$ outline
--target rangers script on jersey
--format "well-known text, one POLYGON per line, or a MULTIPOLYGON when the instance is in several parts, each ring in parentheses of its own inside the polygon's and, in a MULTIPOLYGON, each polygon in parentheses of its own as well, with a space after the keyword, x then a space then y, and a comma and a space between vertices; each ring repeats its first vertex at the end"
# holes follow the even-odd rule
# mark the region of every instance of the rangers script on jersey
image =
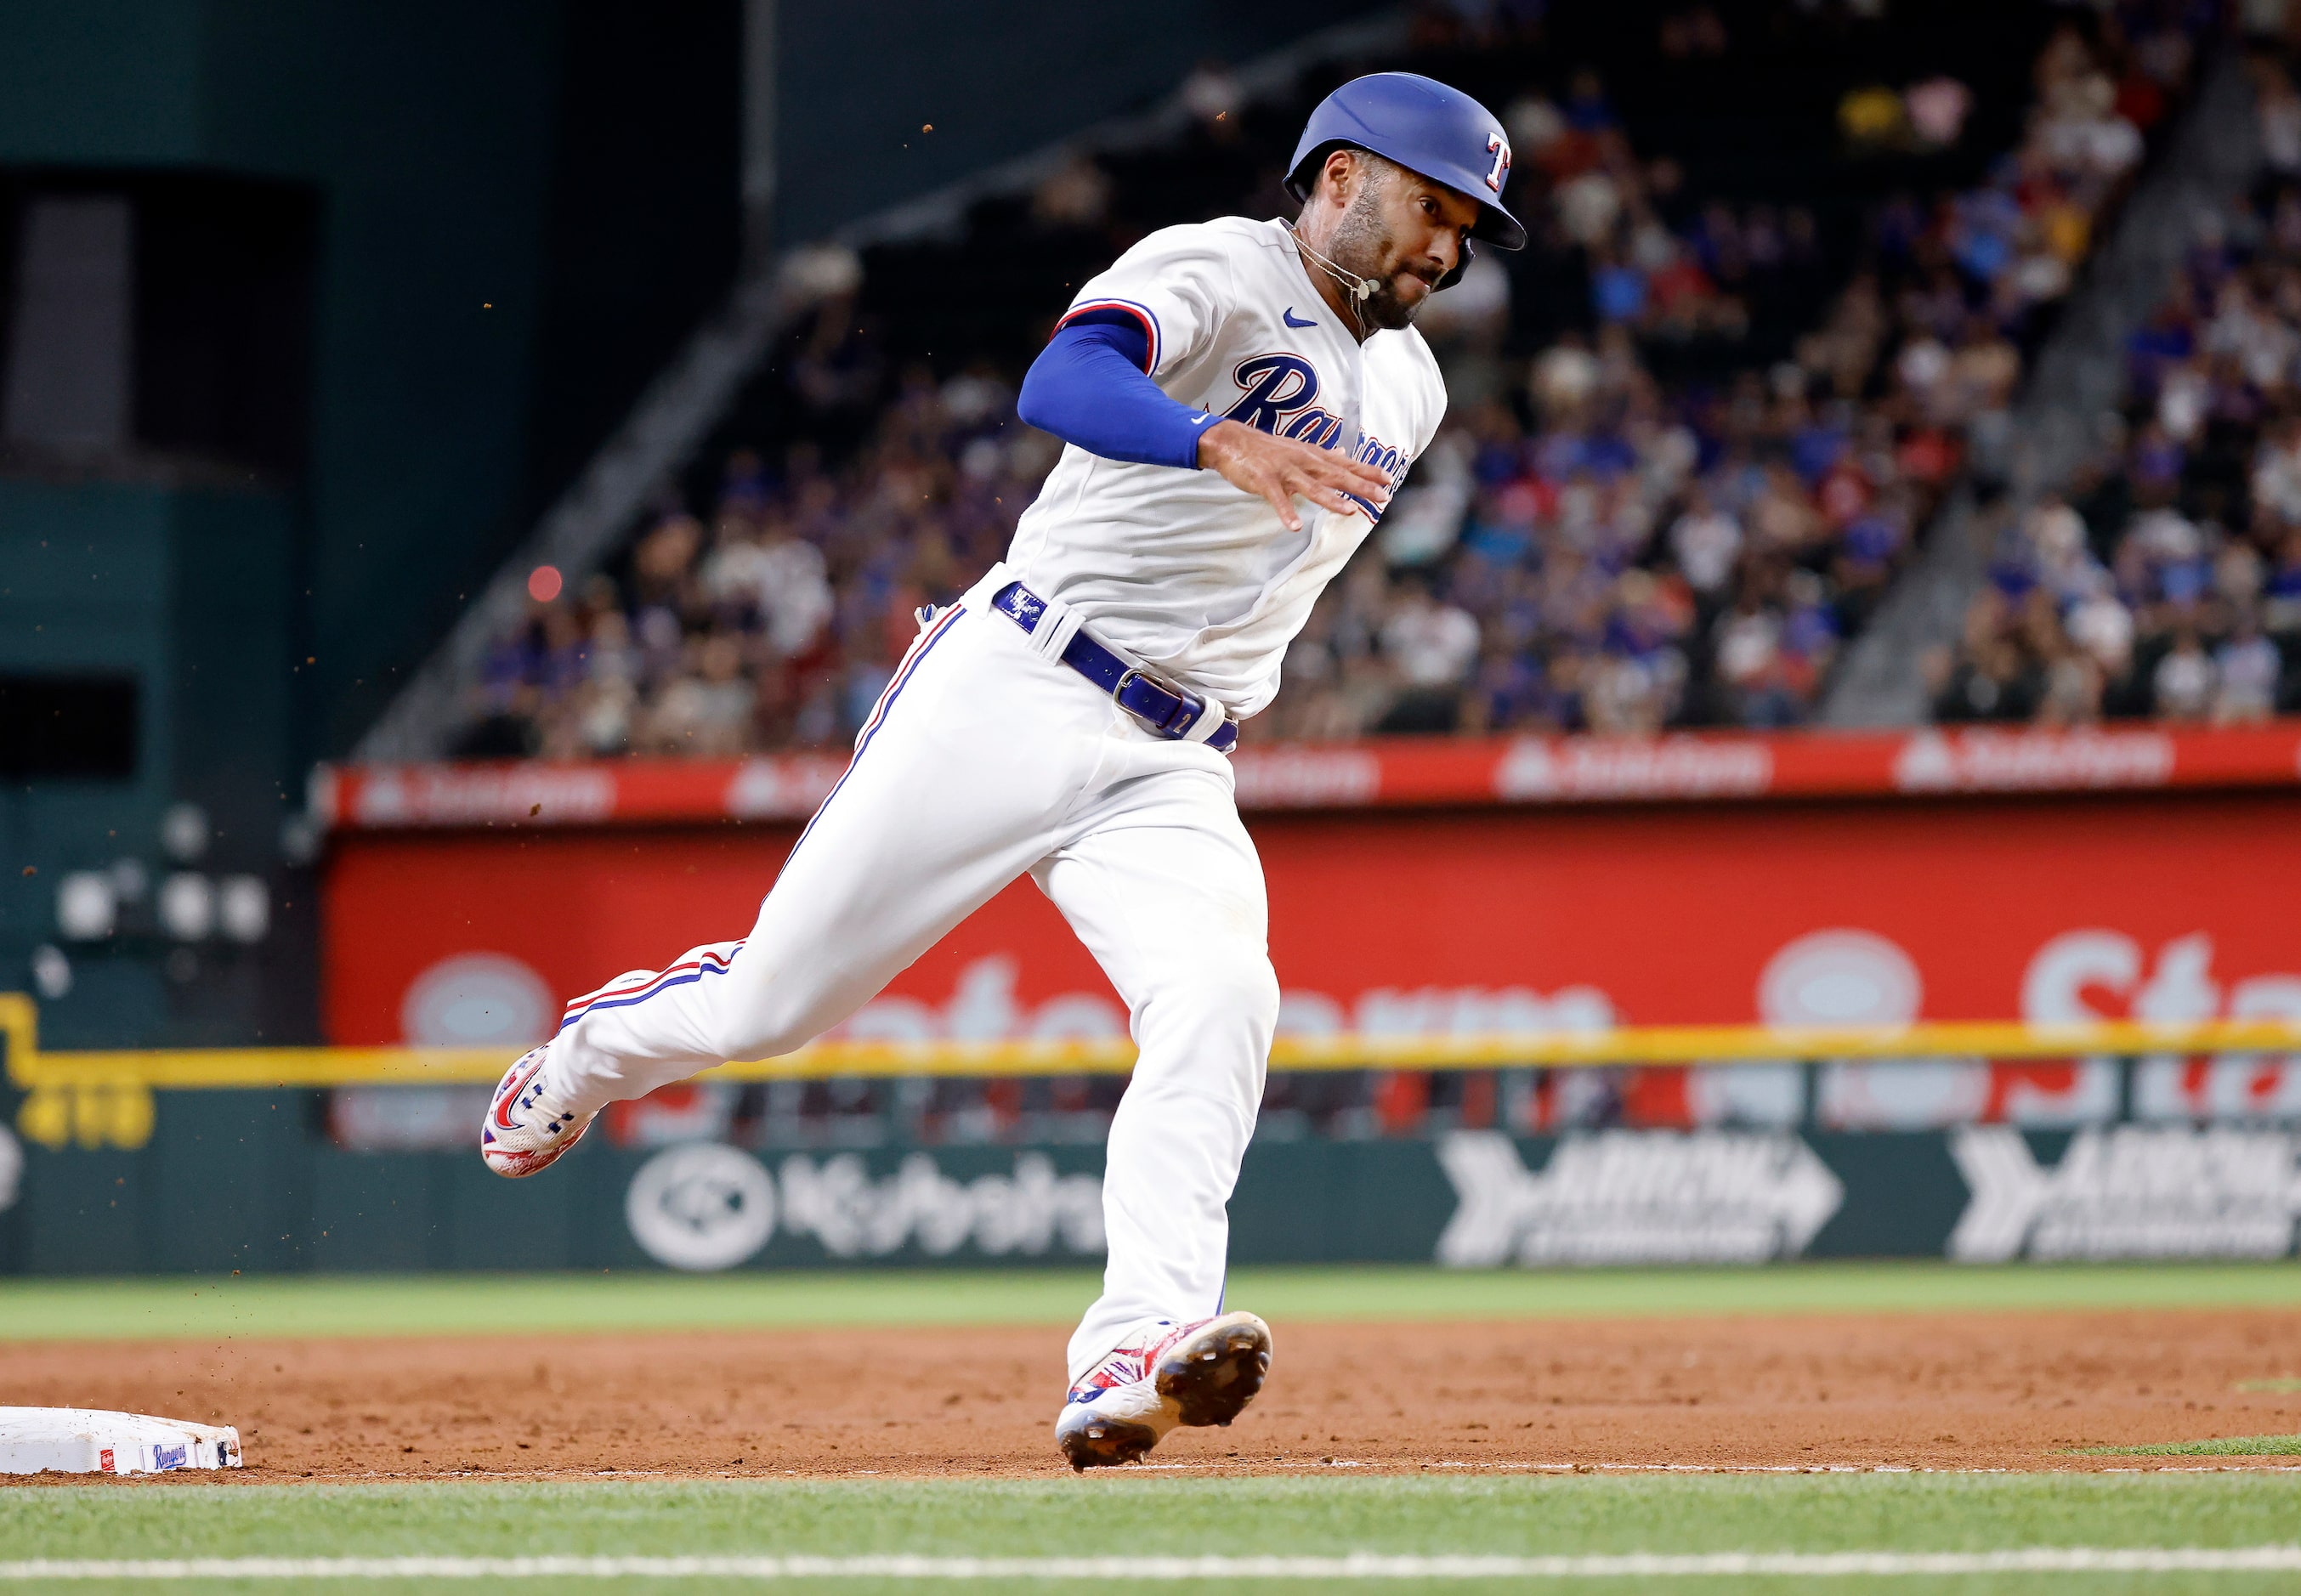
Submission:
MULTIPOLYGON (((1322 590, 1372 528, 1376 510, 1343 516, 1304 506, 1303 531, 1289 531, 1267 503, 1215 473, 1113 461, 1067 444, 1033 506, 1023 515, 1005 566, 1038 593, 1072 606, 1098 639, 1245 717, 1263 708, 1277 692, 1282 656, 1322 590)), ((1171 397, 1205 414, 1351 453, 1401 482, 1443 420, 1446 396, 1435 361, 1416 330, 1377 330, 1361 346, 1318 294, 1286 223, 1228 218, 1153 232, 1083 288, 1065 316, 1115 308, 1140 318, 1150 342, 1150 376, 1171 397)))

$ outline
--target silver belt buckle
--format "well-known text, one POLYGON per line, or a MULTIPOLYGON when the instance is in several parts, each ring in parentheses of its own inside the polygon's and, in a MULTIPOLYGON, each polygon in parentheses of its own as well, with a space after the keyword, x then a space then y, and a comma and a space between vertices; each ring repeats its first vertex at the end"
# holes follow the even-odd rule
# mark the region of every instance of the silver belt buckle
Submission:
POLYGON ((1194 701, 1200 704, 1198 714, 1204 714, 1205 702, 1179 686, 1141 667, 1131 665, 1125 669, 1109 693, 1113 702, 1144 728, 1169 740, 1179 740, 1178 736, 1120 701, 1121 696, 1130 683, 1137 680, 1148 681, 1176 698, 1179 705, 1187 705, 1194 701))

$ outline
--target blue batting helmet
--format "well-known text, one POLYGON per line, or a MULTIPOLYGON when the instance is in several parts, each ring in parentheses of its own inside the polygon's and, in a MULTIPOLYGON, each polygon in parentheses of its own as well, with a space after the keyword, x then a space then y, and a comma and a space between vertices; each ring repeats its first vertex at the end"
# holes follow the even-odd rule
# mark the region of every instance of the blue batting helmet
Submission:
MULTIPOLYGON (((1366 149, 1477 201, 1482 210, 1468 236, 1512 251, 1527 243, 1527 230, 1501 204, 1511 162, 1508 138, 1499 121, 1473 97, 1429 78, 1407 72, 1384 72, 1358 77, 1332 92, 1311 113, 1291 163, 1285 188, 1299 200, 1307 200, 1324 157, 1339 146, 1366 149)), ((1461 273, 1459 264, 1449 281, 1461 273)))

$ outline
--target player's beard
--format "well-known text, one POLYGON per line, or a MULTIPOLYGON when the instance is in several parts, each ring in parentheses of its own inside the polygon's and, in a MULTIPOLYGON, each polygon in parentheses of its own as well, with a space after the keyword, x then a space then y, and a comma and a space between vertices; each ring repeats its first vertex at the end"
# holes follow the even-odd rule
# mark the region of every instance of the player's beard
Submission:
POLYGON ((1395 258, 1397 252, 1381 217, 1381 191, 1386 185, 1376 180, 1362 185, 1335 229, 1326 252, 1337 265, 1375 285, 1374 292, 1364 299, 1351 301, 1363 331, 1407 328, 1428 297, 1427 292, 1410 305, 1398 293, 1398 278, 1405 272, 1395 258))

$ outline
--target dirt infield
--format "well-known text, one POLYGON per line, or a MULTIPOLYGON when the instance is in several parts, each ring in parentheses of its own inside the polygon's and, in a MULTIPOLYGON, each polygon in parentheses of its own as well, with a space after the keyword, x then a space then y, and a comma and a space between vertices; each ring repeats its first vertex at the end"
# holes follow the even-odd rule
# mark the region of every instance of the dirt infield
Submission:
MULTIPOLYGON (((1279 1324, 1271 1386, 1232 1430, 1179 1432, 1154 1454, 1155 1464, 1205 1471, 1613 1466, 2069 1468, 2242 1460, 2069 1457, 2065 1448, 2301 1432, 2301 1310, 2263 1310, 1598 1320, 1399 1325, 1279 1324)), ((1062 1331, 1029 1329, 0 1345, 0 1402, 138 1409, 241 1426, 254 1482, 491 1475, 1056 1475, 1063 1470, 1050 1441, 1061 1383, 1062 1331)))

